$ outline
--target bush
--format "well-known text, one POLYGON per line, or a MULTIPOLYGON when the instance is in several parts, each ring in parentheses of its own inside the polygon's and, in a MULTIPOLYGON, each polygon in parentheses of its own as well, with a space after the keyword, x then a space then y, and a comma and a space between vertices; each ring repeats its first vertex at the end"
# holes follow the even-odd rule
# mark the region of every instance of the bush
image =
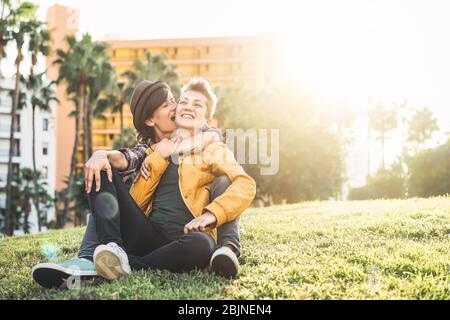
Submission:
POLYGON ((388 169, 381 169, 373 176, 368 177, 367 181, 365 186, 351 189, 349 195, 349 200, 383 199, 396 198, 404 198, 406 194, 405 180, 400 163, 398 162, 388 169))
POLYGON ((416 155, 408 160, 409 173, 408 176, 408 191, 411 196, 420 197, 426 197, 449 194, 450 192, 450 141, 434 149, 426 150, 420 152, 416 155))

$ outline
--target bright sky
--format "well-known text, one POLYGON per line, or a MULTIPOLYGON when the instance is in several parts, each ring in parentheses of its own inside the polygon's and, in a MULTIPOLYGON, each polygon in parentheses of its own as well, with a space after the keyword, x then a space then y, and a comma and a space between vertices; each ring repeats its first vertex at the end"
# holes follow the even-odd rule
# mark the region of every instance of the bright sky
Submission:
MULTIPOLYGON (((175 38, 205 36, 248 35, 274 32, 283 34, 286 44, 281 56, 287 57, 290 72, 297 82, 311 86, 332 102, 338 99, 358 109, 367 107, 367 95, 388 104, 402 100, 406 97, 412 106, 427 105, 438 113, 440 120, 450 119, 450 96, 446 93, 450 85, 450 21, 448 17, 450 2, 433 0, 378 1, 350 0, 333 1, 251 0, 172 0, 166 1, 120 0, 58 0, 59 4, 80 8, 80 32, 90 32, 97 40, 109 35, 118 36, 123 39, 175 38)), ((48 7, 57 2, 53 0, 40 0, 40 15, 44 20, 48 7)))
MULTIPOLYGON (((450 132, 450 18, 450 2, 434 0, 389 0, 292 1, 288 0, 172 0, 165 1, 121 0, 59 0, 59 4, 80 9, 80 32, 90 32, 97 40, 111 34, 124 39, 173 38, 205 36, 246 35, 274 33, 281 34, 285 45, 280 51, 281 60, 286 62, 286 74, 293 82, 316 93, 318 99, 332 108, 344 105, 356 111, 366 111, 369 97, 388 106, 407 99, 409 106, 416 108, 427 106, 437 115, 439 127, 450 132)), ((398 144, 393 136, 392 143, 386 145, 388 162, 395 157, 398 144)), ((367 143, 362 139, 355 143, 353 152, 360 155, 367 154, 367 143)), ((41 0, 39 14, 43 20, 49 6, 54 4, 55 0, 41 0)), ((356 158, 361 167, 354 173, 361 177, 368 159, 356 158)), ((434 143, 443 142, 443 135, 435 137, 434 143)), ((373 163, 378 162, 379 157, 376 153, 373 163)))

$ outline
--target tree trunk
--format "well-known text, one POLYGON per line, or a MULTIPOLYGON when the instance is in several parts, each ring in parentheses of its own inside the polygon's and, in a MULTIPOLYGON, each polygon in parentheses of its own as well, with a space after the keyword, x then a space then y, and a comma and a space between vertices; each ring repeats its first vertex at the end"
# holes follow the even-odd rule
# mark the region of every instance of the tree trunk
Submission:
POLYGON ((80 83, 80 101, 82 113, 82 117, 83 137, 83 163, 86 163, 89 158, 88 155, 88 147, 87 143, 88 131, 88 116, 86 100, 85 94, 86 96, 85 88, 86 88, 84 83, 80 83))
POLYGON ((32 197, 36 210, 37 214, 38 226, 38 230, 40 233, 42 225, 41 218, 41 214, 39 204, 40 203, 39 198, 37 175, 36 162, 36 158, 35 137, 35 112, 36 106, 32 104, 32 151, 33 173, 33 180, 35 192, 34 197, 32 197))
POLYGON ((86 94, 86 100, 87 120, 87 133, 86 137, 87 145, 87 157, 86 161, 92 156, 93 152, 93 140, 92 142, 93 136, 92 131, 93 115, 92 108, 90 102, 90 98, 89 100, 86 94))
MULTIPOLYGON (((0 34, 0 63, 3 58, 3 51, 5 48, 5 38, 3 34, 0 34)), ((3 19, 5 12, 5 5, 6 5, 5 1, 2 1, 2 9, 1 22, 4 23, 3 19)), ((0 73, 0 77, 2 75, 1 71, 0 73)))
POLYGON ((368 153, 367 170, 367 177, 370 177, 370 170, 371 162, 370 160, 371 154, 370 150, 371 146, 371 138, 370 129, 370 125, 368 124, 368 153))
MULTIPOLYGON (((67 218, 69 210, 69 206, 72 196, 72 192, 74 177, 76 170, 77 158, 80 133, 80 129, 82 126, 81 124, 82 120, 81 109, 77 104, 76 108, 75 131, 75 136, 73 148, 70 168, 70 172, 68 182, 67 193, 64 198, 64 203, 63 216, 62 218, 65 225, 65 219, 67 218)), ((60 226, 63 227, 64 225, 60 226)))
MULTIPOLYGON (((3 57, 4 47, 4 40, 3 35, 0 35, 0 64, 3 57)), ((3 76, 1 72, 1 69, 0 71, 0 77, 4 77, 3 76)))
POLYGON ((6 3, 6 1, 2 1, 2 6, 1 17, 2 21, 4 19, 4 15, 6 3))
POLYGON ((121 148, 124 148, 124 140, 123 123, 123 104, 121 101, 119 109, 120 117, 120 144, 121 148))
POLYGON ((384 135, 382 135, 381 140, 382 156, 382 168, 384 171, 385 167, 385 163, 384 150, 384 146, 385 140, 384 135))
POLYGON ((17 50, 16 67, 15 89, 14 94, 13 104, 11 112, 10 140, 8 162, 8 167, 6 189, 6 197, 5 220, 5 234, 11 236, 13 235, 15 226, 11 210, 12 208, 12 189, 13 169, 12 160, 14 148, 14 143, 15 121, 19 100, 20 68, 20 64, 23 58, 22 53, 22 47, 18 46, 17 50))
POLYGON ((31 210, 30 205, 30 199, 26 199, 24 207, 22 209, 24 213, 24 227, 23 229, 24 233, 29 233, 29 214, 31 210))

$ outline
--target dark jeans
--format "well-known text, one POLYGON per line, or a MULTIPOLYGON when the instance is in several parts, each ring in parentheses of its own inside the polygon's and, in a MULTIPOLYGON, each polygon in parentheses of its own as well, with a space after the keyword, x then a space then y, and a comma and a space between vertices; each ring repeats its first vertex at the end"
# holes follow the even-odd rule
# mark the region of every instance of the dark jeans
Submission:
MULTIPOLYGON (((209 259, 215 248, 215 243, 209 235, 198 232, 193 232, 186 235, 181 234, 179 239, 173 241, 169 240, 159 228, 153 224, 151 220, 145 216, 131 197, 122 180, 115 169, 113 169, 113 183, 108 181, 103 171, 101 175, 101 190, 97 193, 93 184, 89 198, 92 214, 89 219, 86 231, 81 244, 78 256, 85 258, 92 259, 95 248, 100 244, 105 244, 112 241, 117 243, 123 247, 129 256, 131 266, 135 269, 147 268, 166 269, 174 272, 191 270, 197 267, 204 267, 209 263, 209 259)), ((239 217, 237 219, 218 227, 218 246, 229 244, 233 245, 240 253, 239 224, 239 217)), ((225 191, 231 183, 225 175, 215 179, 211 188, 211 200, 217 197, 225 191)))

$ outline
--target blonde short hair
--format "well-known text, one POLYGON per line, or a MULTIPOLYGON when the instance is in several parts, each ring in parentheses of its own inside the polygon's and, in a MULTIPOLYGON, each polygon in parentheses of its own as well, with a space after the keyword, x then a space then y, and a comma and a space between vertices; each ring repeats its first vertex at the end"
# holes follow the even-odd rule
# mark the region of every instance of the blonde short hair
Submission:
POLYGON ((216 107, 217 101, 217 97, 212 88, 209 82, 205 79, 198 77, 193 77, 187 84, 183 86, 181 90, 181 95, 187 91, 193 91, 198 92, 204 95, 207 99, 207 117, 212 118, 214 114, 216 107))

